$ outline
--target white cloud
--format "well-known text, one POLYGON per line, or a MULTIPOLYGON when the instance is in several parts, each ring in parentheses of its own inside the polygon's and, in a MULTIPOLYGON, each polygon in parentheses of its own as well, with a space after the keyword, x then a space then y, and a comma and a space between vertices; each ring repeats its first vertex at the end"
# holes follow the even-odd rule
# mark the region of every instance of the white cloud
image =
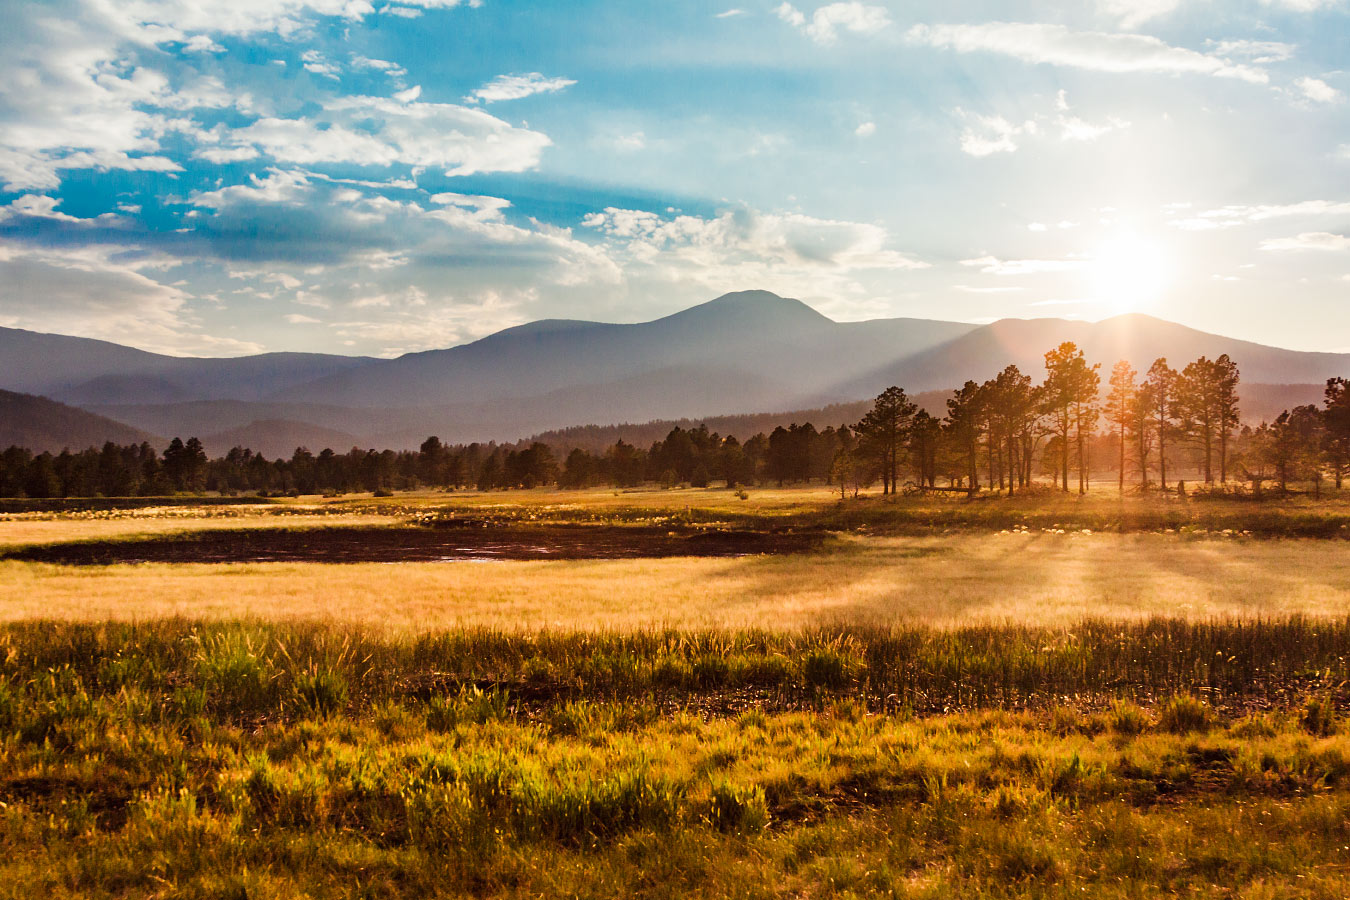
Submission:
POLYGON ((719 13, 715 14, 714 18, 723 19, 746 15, 746 11, 739 8, 732 8, 719 13))
POLYGON ((352 66, 358 69, 380 71, 394 78, 402 77, 407 74, 405 69, 398 64, 387 60, 367 57, 355 54, 352 58, 352 66))
POLYGON ((260 153, 255 147, 250 146, 230 147, 232 148, 208 147, 199 148, 193 153, 194 157, 218 164, 225 164, 250 160, 259 157, 260 153))
POLYGON ((1019 260, 1005 260, 990 255, 978 258, 963 260, 959 263, 964 266, 977 269, 983 274, 1003 276, 1017 276, 1076 271, 1085 267, 1086 261, 1072 259, 1050 260, 1027 259, 1019 260))
POLYGON ((890 25, 889 13, 884 7, 867 5, 851 0, 851 2, 836 2, 817 8, 808 20, 805 14, 786 1, 774 10, 785 23, 802 30, 815 42, 822 45, 829 45, 836 41, 841 30, 859 34, 875 33, 890 25))
POLYGON ((206 35, 199 35, 193 36, 186 41, 183 48, 184 52, 193 53, 220 53, 224 52, 225 48, 206 35))
POLYGON ((887 247, 891 237, 880 225, 820 219, 797 214, 769 214, 746 208, 725 211, 712 218, 684 215, 665 216, 645 211, 608 208, 604 212, 588 215, 581 225, 599 232, 606 240, 610 255, 622 264, 627 278, 649 278, 665 283, 699 284, 710 290, 730 289, 731 285, 753 284, 793 295, 844 297, 864 292, 853 276, 865 270, 911 270, 928 268, 928 264, 887 247))
POLYGON ((325 58, 323 54, 316 50, 306 50, 302 55, 303 68, 312 73, 335 79, 340 78, 341 68, 325 58))
POLYGON ((1343 97, 1340 91, 1320 79, 1309 77, 1305 77, 1294 81, 1295 85, 1307 99, 1320 103, 1335 103, 1343 97))
POLYGON ((637 131, 630 133, 620 135, 614 138, 613 143, 614 148, 621 152, 635 152, 644 149, 647 145, 647 140, 644 131, 637 131))
POLYGON ((192 195, 191 202, 197 207, 218 209, 241 202, 252 203, 296 203, 305 195, 310 180, 302 173, 269 168, 267 176, 261 178, 254 174, 249 175, 249 184, 232 185, 208 192, 199 192, 192 195))
POLYGON ((305 165, 348 163, 369 166, 409 165, 441 168, 449 175, 466 175, 482 172, 520 172, 537 166, 542 150, 552 143, 545 135, 511 125, 481 110, 450 104, 438 104, 354 96, 331 100, 321 115, 304 119, 262 118, 252 124, 229 132, 222 138, 228 149, 253 147, 277 161, 305 165))
POLYGON ((1013 153, 1019 148, 1015 138, 1024 133, 1028 124, 1035 128, 1034 123, 1014 124, 1001 116, 989 116, 967 113, 959 109, 957 112, 970 123, 962 132, 960 142, 962 151, 971 156, 979 158, 1001 153, 1013 153))
MULTIPOLYGON (((176 163, 159 154, 162 137, 175 132, 194 135, 201 129, 181 114, 196 106, 237 107, 247 112, 254 99, 234 89, 226 90, 215 76, 199 77, 195 83, 175 83, 165 74, 173 62, 157 50, 160 45, 178 43, 191 54, 221 52, 216 36, 240 37, 272 32, 288 38, 302 34, 317 16, 336 17, 355 22, 375 12, 369 0, 84 0, 53 0, 23 5, 22 14, 6 15, 6 27, 0 35, 0 100, 4 108, 4 127, 0 129, 0 182, 9 191, 56 188, 63 170, 90 169, 168 172, 182 171, 176 163)), ((311 47, 303 56, 304 67, 317 74, 335 78, 339 67, 311 47)), ((459 5, 461 0, 408 0, 406 8, 446 9, 459 5)), ((218 151, 211 155, 221 161, 233 161, 218 151)))
POLYGON ((1261 0, 1263 5, 1279 7, 1298 12, 1311 12, 1323 9, 1329 9, 1342 5, 1342 0, 1261 0))
POLYGON ((1062 115, 1055 120, 1060 129, 1061 140, 1084 142, 1094 141, 1112 131, 1129 127, 1129 123, 1118 119, 1112 118, 1102 123, 1093 124, 1075 116, 1062 115))
POLYGON ((959 284, 953 286, 955 290, 965 293, 980 294, 990 294, 1013 293, 1023 292, 1025 288, 1017 286, 1003 286, 981 287, 959 284))
MULTIPOLYGON (((1168 222, 1172 227, 1192 231, 1204 231, 1226 229, 1270 220, 1299 217, 1350 216, 1350 202, 1318 200, 1286 204, 1248 206, 1237 205, 1204 211, 1196 215, 1172 219, 1168 222)), ((1185 207, 1177 207, 1176 212, 1185 211, 1185 207)))
POLYGON ((806 18, 804 14, 793 6, 788 2, 784 2, 774 10, 781 20, 794 27, 800 28, 805 26, 806 18))
POLYGON ((557 92, 577 83, 575 80, 559 77, 547 77, 537 72, 518 75, 500 75, 475 91, 465 99, 469 102, 482 102, 487 103, 519 99, 537 94, 557 92))
POLYGON ((1176 10, 1183 0, 1099 0, 1099 8, 1107 15, 1118 20, 1121 27, 1128 29, 1133 29, 1150 20, 1168 15, 1176 10))
MULTIPOLYGON (((0 222, 16 217, 44 218, 71 223, 80 223, 96 221, 91 219, 81 219, 55 210, 61 201, 50 196, 29 194, 18 197, 6 206, 0 207, 0 222)), ((112 214, 104 214, 103 218, 117 218, 112 214)))
POLYGON ((189 352, 238 353, 258 352, 259 345, 206 335, 199 331, 185 307, 190 296, 178 286, 163 284, 143 272, 170 264, 167 260, 129 253, 125 248, 96 247, 35 249, 0 243, 0 325, 117 341, 160 352, 175 354, 189 352))
POLYGON ((870 137, 876 133, 876 126, 874 122, 868 121, 858 125, 854 132, 857 137, 864 138, 870 137))
POLYGON ((464 295, 444 293, 433 296, 415 288, 364 297, 350 306, 355 309, 378 311, 379 316, 334 321, 333 327, 338 335, 382 343, 381 355, 394 356, 409 352, 441 348, 477 339, 528 320, 524 307, 539 298, 534 289, 504 290, 484 290, 464 295))
POLYGON ((284 320, 291 324, 320 324, 322 320, 306 315, 293 313, 284 316, 284 320))
POLYGON ((402 103, 409 103, 420 98, 421 92, 421 85, 414 85, 412 88, 397 92, 393 95, 394 99, 402 103))
POLYGON ((1350 250, 1350 236, 1346 236, 1323 232, 1303 233, 1291 238, 1270 239, 1262 242, 1261 249, 1267 251, 1286 252, 1310 250, 1331 251, 1343 251, 1350 250))
POLYGON ((1230 57, 1243 58, 1255 64, 1266 64, 1290 60, 1294 57, 1297 49, 1294 45, 1282 42, 1241 40, 1215 41, 1211 40, 1206 42, 1216 55, 1226 58, 1230 57))
POLYGON ((984 52, 1001 54, 1033 64, 1045 64, 1116 73, 1199 74, 1238 79, 1254 83, 1268 84, 1269 76, 1262 69, 1170 45, 1147 35, 1073 31, 1062 25, 994 22, 974 25, 915 25, 906 36, 913 43, 965 53, 984 52))

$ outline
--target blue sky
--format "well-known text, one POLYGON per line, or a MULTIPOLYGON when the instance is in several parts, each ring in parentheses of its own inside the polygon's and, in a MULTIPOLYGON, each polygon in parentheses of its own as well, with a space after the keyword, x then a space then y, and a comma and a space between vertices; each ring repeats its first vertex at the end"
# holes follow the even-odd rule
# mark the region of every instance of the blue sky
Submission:
POLYGON ((545 317, 644 321, 736 289, 765 288, 804 300, 837 320, 903 316, 979 321, 1047 315, 1095 319, 1138 310, 1232 336, 1303 349, 1350 350, 1350 0, 1086 0, 1082 3, 1014 2, 655 3, 416 0, 0 0, 0 325, 93 336, 173 354, 231 355, 276 349, 388 355, 461 343, 514 324, 545 317))

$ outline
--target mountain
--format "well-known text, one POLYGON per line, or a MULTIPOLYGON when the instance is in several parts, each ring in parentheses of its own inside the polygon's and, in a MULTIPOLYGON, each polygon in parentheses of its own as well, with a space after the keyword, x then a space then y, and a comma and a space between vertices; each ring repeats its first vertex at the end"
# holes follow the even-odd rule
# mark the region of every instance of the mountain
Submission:
POLYGON ((1130 315, 1095 323, 1058 319, 1002 320, 985 326, 908 318, 836 323, 805 304, 764 291, 742 291, 647 323, 617 324, 557 319, 512 327, 466 345, 384 359, 281 353, 231 359, 174 358, 85 339, 0 328, 0 387, 45 393, 144 433, 202 437, 215 452, 240 443, 271 455, 288 455, 297 446, 416 448, 429 433, 449 442, 506 441, 587 424, 644 423, 641 433, 665 433, 674 422, 742 419, 717 430, 738 435, 769 410, 797 410, 771 416, 774 425, 800 421, 839 425, 831 405, 863 402, 893 383, 926 397, 933 413, 942 414, 944 394, 968 379, 985 380, 1012 362, 1037 379, 1043 374, 1043 354, 1065 340, 1076 342, 1106 373, 1117 358, 1128 358, 1141 371, 1160 355, 1179 368, 1199 356, 1230 355, 1241 368, 1244 415, 1257 422, 1299 403, 1318 401, 1325 378, 1350 373, 1350 355, 1286 350, 1207 333, 1146 316, 1130 315))
POLYGON ((272 353, 233 358, 204 358, 176 357, 146 352, 99 340, 33 332, 20 329, 0 328, 0 388, 48 396, 79 406, 125 403, 164 403, 205 399, 263 400, 284 389, 372 363, 372 358, 308 353, 272 353))
POLYGON ((37 452, 49 451, 55 453, 65 449, 80 450, 110 441, 120 444, 130 444, 145 441, 160 442, 158 437, 115 421, 39 396, 0 390, 0 448, 19 446, 37 452))
POLYGON ((1324 383, 1327 377, 1350 372, 1350 355, 1293 351, 1208 333, 1141 314, 1129 314, 1095 322, 1057 319, 1003 319, 913 355, 897 359, 857 378, 842 381, 839 389, 846 393, 866 392, 879 383, 903 385, 912 390, 943 389, 954 386, 952 377, 984 381, 1010 363, 1035 376, 1043 371, 1045 352, 1065 341, 1075 342, 1090 361, 1102 362, 1104 379, 1114 361, 1127 358, 1142 373, 1158 357, 1164 357, 1177 369, 1202 355, 1213 358, 1226 353, 1239 365, 1243 382, 1266 384, 1301 384, 1324 383))
POLYGON ((355 446, 370 447, 358 437, 349 433, 308 423, 283 420, 262 420, 251 422, 244 426, 213 433, 205 433, 200 438, 208 454, 212 456, 222 456, 234 447, 245 447, 270 458, 291 456, 298 447, 306 447, 316 453, 325 448, 331 448, 338 452, 344 452, 355 446))
MULTIPOLYGON (((909 319, 880 320, 866 323, 836 323, 802 303, 761 290, 731 293, 656 321, 627 325, 551 320, 508 329, 465 346, 412 354, 362 367, 279 392, 278 400, 354 406, 388 406, 391 397, 413 397, 417 405, 433 406, 542 396, 561 389, 619 385, 633 377, 667 369, 716 367, 780 381, 781 388, 770 396, 758 392, 753 402, 777 407, 836 398, 814 395, 831 381, 852 376, 967 333, 976 325, 909 319)), ((737 381, 733 380, 723 399, 735 403, 737 381)), ((753 409, 748 396, 737 409, 753 409)))

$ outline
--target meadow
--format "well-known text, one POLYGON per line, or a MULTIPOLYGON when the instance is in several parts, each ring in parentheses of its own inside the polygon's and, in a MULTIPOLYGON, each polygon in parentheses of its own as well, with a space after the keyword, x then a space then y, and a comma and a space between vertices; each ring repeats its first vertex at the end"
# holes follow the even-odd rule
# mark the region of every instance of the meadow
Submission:
POLYGON ((331 529, 620 528, 825 534, 813 549, 771 555, 477 562, 57 564, 6 558, 0 571, 0 896, 105 897, 865 897, 1342 897, 1350 893, 1350 728, 1342 723, 1350 680, 1350 504, 1344 500, 1029 496, 1012 500, 921 497, 843 502, 825 490, 679 491, 511 493, 291 499, 247 504, 10 511, 0 515, 0 555, 78 543, 191 541, 232 529, 284 529, 321 537, 331 529))

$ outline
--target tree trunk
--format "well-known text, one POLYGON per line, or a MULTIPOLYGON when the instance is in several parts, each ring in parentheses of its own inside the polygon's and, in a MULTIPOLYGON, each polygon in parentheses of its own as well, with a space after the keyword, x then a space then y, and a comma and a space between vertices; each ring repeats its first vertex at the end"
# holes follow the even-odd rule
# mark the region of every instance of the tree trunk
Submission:
POLYGON ((1068 484, 1069 460, 1069 413, 1067 405, 1061 415, 1061 477, 1062 491, 1067 493, 1069 489, 1068 484))
POLYGON ((1126 450, 1125 430, 1123 420, 1119 429, 1119 492, 1123 497, 1125 478, 1126 450))

